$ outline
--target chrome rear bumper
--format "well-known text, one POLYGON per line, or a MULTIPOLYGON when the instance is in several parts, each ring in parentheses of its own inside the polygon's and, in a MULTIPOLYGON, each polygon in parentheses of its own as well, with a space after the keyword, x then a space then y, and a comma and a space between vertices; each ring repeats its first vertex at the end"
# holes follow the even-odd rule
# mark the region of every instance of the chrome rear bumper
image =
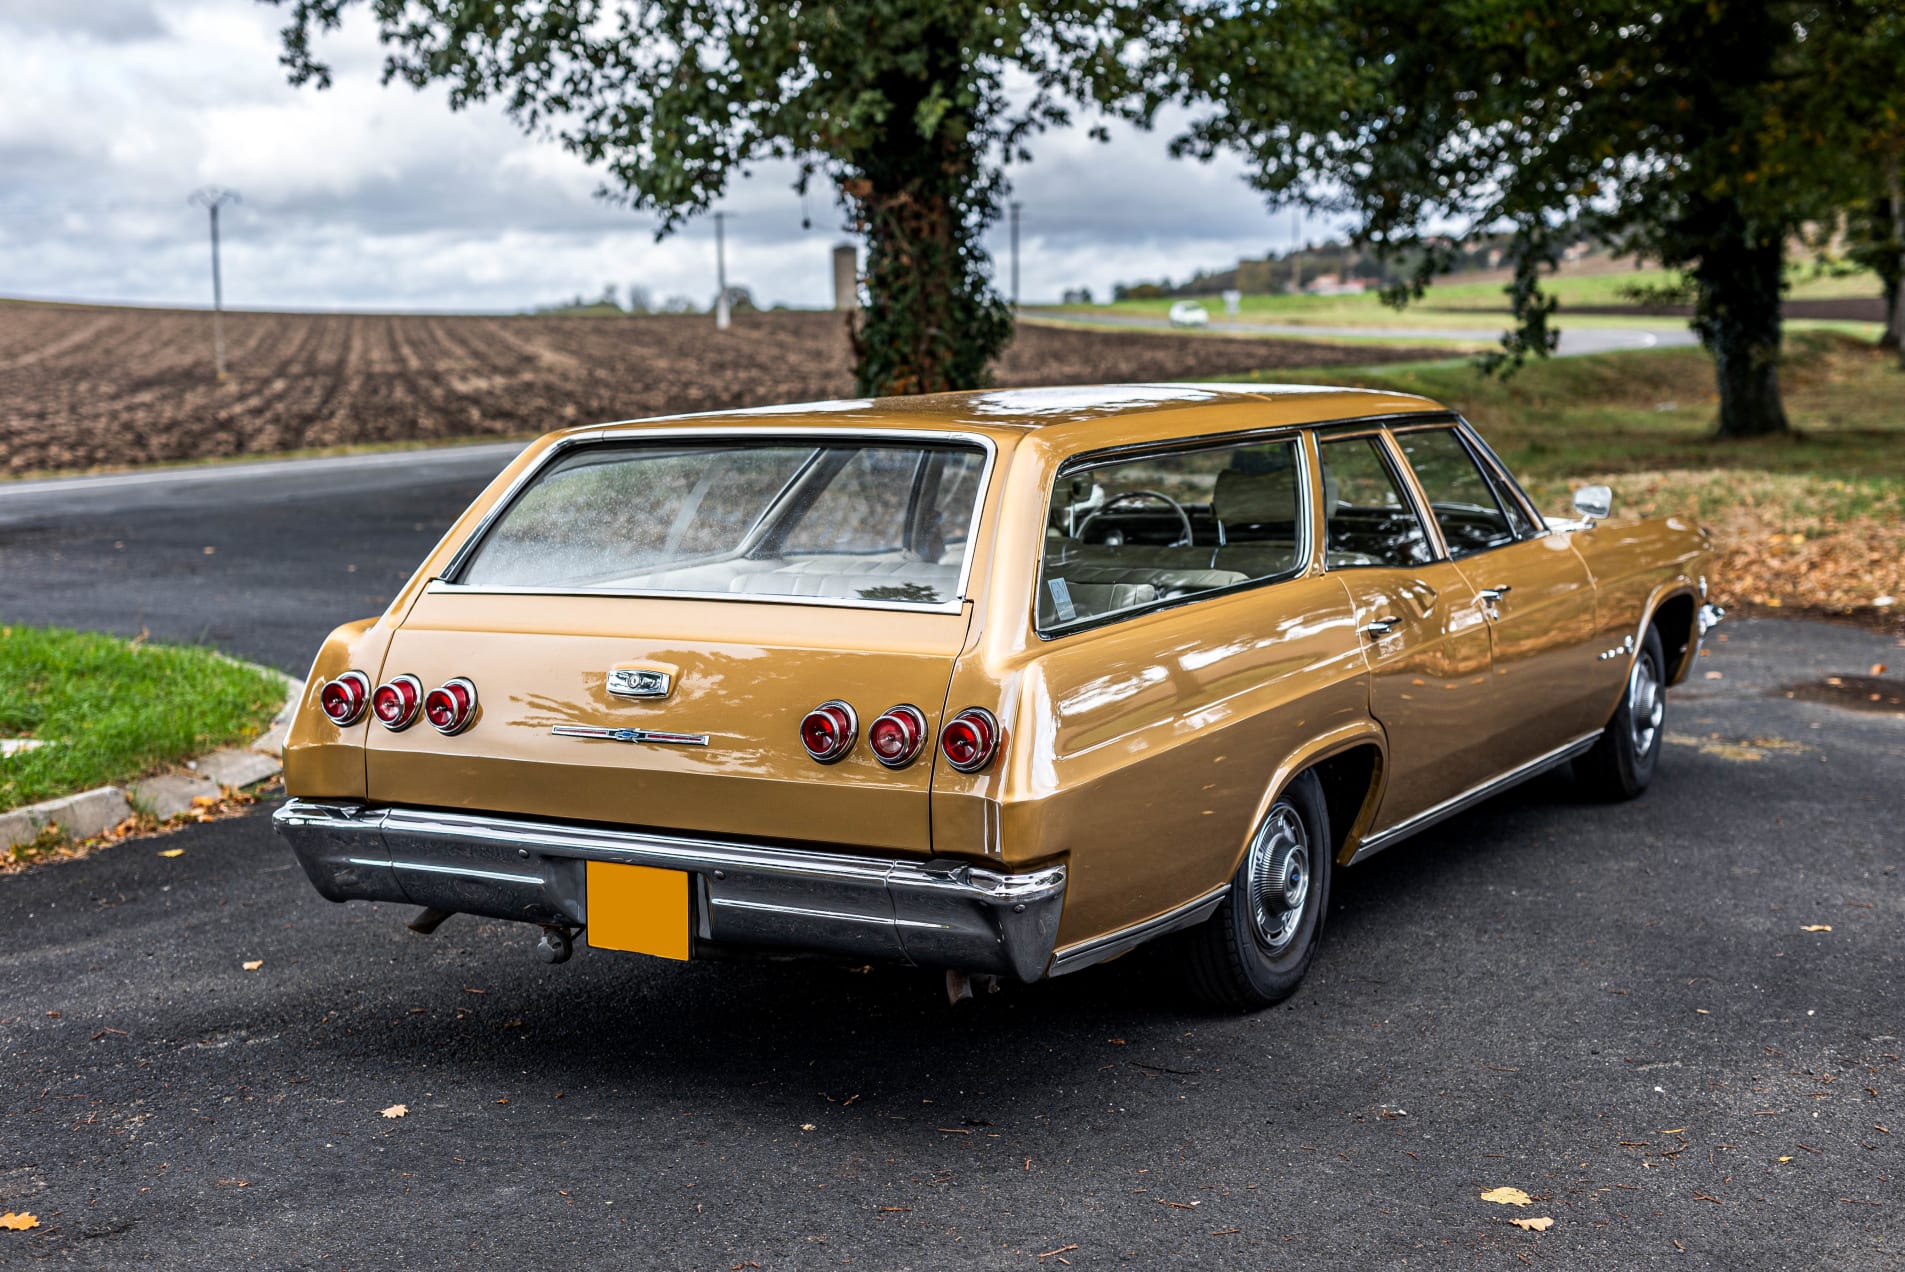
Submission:
POLYGON ((952 860, 910 861, 480 815, 292 799, 272 819, 319 892, 329 900, 382 900, 541 924, 587 928, 586 862, 593 860, 686 871, 692 876, 692 931, 697 945, 808 952, 1012 976, 1027 982, 1043 977, 1051 961, 1065 888, 1063 865, 1012 875, 952 860))

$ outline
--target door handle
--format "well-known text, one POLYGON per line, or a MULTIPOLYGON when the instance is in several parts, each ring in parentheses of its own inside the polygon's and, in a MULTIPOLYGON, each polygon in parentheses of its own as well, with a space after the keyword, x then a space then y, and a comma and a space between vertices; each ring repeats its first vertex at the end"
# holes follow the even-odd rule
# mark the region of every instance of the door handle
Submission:
POLYGON ((1385 616, 1374 620, 1362 626, 1359 630, 1360 634, 1376 636, 1386 634, 1399 624, 1399 620, 1393 616, 1385 616))
POLYGON ((1477 594, 1479 599, 1488 604, 1493 604, 1497 602, 1504 596, 1514 589, 1508 584, 1480 589, 1477 594))

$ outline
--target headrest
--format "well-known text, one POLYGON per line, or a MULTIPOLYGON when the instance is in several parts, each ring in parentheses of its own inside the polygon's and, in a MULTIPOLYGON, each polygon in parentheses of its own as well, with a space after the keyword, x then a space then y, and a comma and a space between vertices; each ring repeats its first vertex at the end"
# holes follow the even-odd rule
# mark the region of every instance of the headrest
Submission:
POLYGON ((1211 514, 1219 521, 1229 525, 1293 522, 1297 514, 1296 482, 1299 475, 1293 470, 1253 473, 1232 468, 1218 472, 1211 498, 1211 514))

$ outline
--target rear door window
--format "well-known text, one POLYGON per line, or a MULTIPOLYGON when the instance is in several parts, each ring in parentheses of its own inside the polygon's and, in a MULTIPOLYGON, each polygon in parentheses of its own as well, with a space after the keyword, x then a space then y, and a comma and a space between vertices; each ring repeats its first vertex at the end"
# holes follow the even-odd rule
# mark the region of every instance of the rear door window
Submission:
POLYGON ((1322 483, 1326 530, 1326 563, 1331 569, 1377 566, 1404 568, 1425 564, 1435 559, 1429 538, 1396 473, 1392 470, 1377 436, 1321 439, 1322 483))

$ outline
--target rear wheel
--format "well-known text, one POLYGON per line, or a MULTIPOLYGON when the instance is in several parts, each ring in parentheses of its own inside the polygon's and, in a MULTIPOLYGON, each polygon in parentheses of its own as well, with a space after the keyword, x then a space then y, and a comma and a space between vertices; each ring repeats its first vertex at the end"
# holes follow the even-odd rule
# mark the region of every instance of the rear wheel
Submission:
POLYGON ((1183 953, 1189 986, 1203 1002, 1234 1009, 1256 1009, 1279 1002, 1295 991, 1312 962, 1326 915, 1331 876, 1331 840, 1326 806, 1317 777, 1308 771, 1293 780, 1275 802, 1256 833, 1226 897, 1211 918, 1186 934, 1183 953))
POLYGON ((1649 627, 1634 660, 1625 690, 1617 710, 1592 749, 1574 761, 1575 780, 1590 796, 1611 802, 1633 799, 1646 790, 1656 770, 1664 731, 1665 667, 1662 644, 1656 628, 1649 627))

